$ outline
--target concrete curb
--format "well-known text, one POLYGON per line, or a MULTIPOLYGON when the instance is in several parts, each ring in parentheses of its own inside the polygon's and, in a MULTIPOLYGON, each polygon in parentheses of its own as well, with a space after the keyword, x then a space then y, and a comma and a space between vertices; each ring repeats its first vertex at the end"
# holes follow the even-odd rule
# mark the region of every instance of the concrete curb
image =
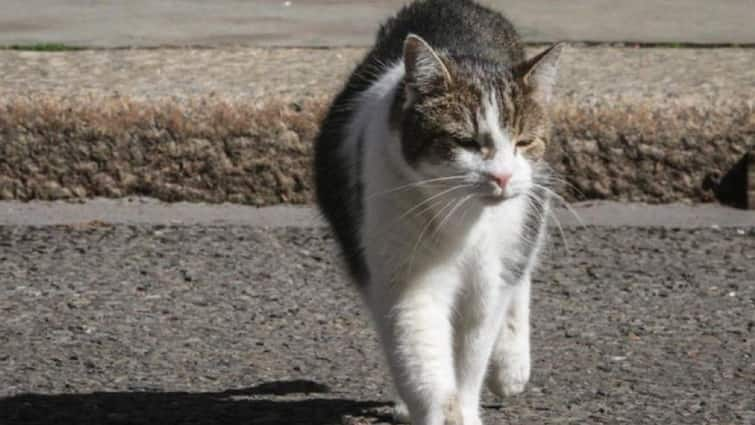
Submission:
MULTIPOLYGON (((231 202, 258 205, 312 202, 310 166, 311 144, 328 100, 361 52, 357 50, 334 51, 241 49, 233 54, 236 61, 264 68, 247 81, 241 73, 225 79, 220 67, 229 60, 225 51, 73 52, 52 55, 6 53, 9 84, 0 88, 0 199, 43 200, 144 195, 167 201, 231 202), (145 54, 157 56, 161 65, 145 74, 145 54), (196 83, 206 81, 209 64, 216 64, 210 88, 196 83), (82 74, 88 61, 100 64, 91 77, 82 74), (61 82, 45 77, 49 69, 63 70, 61 82), (265 95, 239 96, 239 92, 251 88, 265 95), (157 86, 150 78, 156 71, 165 82, 157 86), (120 81, 97 89, 82 90, 103 82, 120 81), (13 69, 26 67, 26 74, 13 76, 13 69), (277 87, 263 87, 269 75, 277 87), (158 88, 167 94, 150 96, 158 88), (109 80, 108 71, 119 76, 109 80), (285 87, 298 87, 293 93, 285 87)), ((571 200, 600 199, 650 202, 711 201, 714 193, 704 187, 705 178, 721 176, 755 144, 755 51, 742 49, 607 49, 574 48, 565 59, 560 97, 553 109, 555 128, 549 163, 571 184, 565 195, 571 200)))
MULTIPOLYGON (((204 226, 227 225, 253 226, 270 228, 285 227, 325 227, 325 222, 316 208, 309 206, 278 205, 258 208, 240 204, 214 204, 181 202, 167 203, 148 198, 135 197, 122 199, 112 199, 98 198, 79 203, 60 201, 35 201, 26 203, 17 201, 0 201, 0 226, 50 226, 63 225, 78 226, 119 225, 200 225, 204 226)), ((563 228, 588 226, 623 227, 712 228, 724 227, 755 230, 755 213, 711 204, 690 205, 678 204, 652 205, 637 203, 621 203, 610 201, 574 203, 572 211, 561 208, 554 208, 554 216, 563 228)), ((553 234, 559 233, 554 225, 553 234)))

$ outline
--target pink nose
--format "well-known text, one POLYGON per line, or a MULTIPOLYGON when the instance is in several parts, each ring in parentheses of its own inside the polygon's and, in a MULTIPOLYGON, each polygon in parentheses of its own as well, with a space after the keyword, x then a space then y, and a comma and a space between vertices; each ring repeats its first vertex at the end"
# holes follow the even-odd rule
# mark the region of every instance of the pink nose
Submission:
POLYGON ((492 177, 492 179, 498 184, 501 189, 504 189, 508 183, 511 178, 512 174, 494 174, 490 176, 492 177))

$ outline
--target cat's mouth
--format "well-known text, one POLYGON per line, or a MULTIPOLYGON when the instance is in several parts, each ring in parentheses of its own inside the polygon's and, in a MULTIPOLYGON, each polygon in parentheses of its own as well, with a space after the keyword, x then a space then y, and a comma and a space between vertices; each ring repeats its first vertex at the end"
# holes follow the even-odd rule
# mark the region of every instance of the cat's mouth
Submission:
POLYGON ((484 195, 480 197, 486 205, 494 205, 499 204, 512 199, 518 198, 521 195, 517 193, 518 194, 502 195, 484 195))
POLYGON ((485 192, 479 196, 482 200, 484 204, 489 205, 494 205, 519 197, 521 193, 512 193, 497 186, 492 184, 483 184, 480 189, 485 192))

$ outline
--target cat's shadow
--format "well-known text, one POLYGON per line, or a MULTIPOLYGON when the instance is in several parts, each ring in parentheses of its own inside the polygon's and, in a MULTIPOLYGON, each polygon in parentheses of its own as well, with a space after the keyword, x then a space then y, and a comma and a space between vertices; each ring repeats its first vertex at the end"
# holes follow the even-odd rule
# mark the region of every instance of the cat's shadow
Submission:
POLYGON ((0 399, 0 423, 7 425, 175 425, 243 425, 344 424, 344 416, 365 416, 368 421, 390 422, 387 414, 389 402, 365 401, 327 397, 328 388, 324 385, 309 381, 275 381, 246 389, 209 393, 155 392, 109 392, 85 394, 63 394, 53 395, 25 394, 0 399), (291 398, 292 393, 298 396, 291 398))

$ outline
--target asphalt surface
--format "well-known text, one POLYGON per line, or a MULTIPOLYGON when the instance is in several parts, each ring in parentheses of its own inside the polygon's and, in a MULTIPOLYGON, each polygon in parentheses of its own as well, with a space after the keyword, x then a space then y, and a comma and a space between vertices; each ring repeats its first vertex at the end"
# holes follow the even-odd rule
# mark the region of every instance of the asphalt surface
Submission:
MULTIPOLYGON (((133 0, 117 2, 97 2, 90 0, 3 0, 0 4, 0 45, 47 43, 62 43, 79 46, 102 47, 185 45, 218 46, 233 44, 247 44, 267 46, 366 46, 371 44, 379 23, 399 9, 406 0, 291 0, 215 0, 211 2, 194 0, 133 0)), ((753 4, 751 0, 731 0, 716 2, 705 0, 638 0, 633 2, 596 0, 557 2, 545 0, 481 0, 481 2, 503 11, 515 22, 526 40, 533 42, 574 41, 727 44, 755 44, 755 28, 752 24, 753 4)))
MULTIPOLYGON (((378 346, 354 291, 339 273, 332 239, 322 227, 299 226, 114 224, 93 221, 76 224, 38 226, 0 225, 0 424, 361 424, 390 422, 390 385, 378 346)), ((685 227, 566 226, 567 249, 556 231, 534 283, 533 314, 534 379, 524 395, 501 401, 486 394, 484 416, 488 424, 751 424, 755 421, 753 348, 755 319, 755 225, 743 227, 685 227)))

